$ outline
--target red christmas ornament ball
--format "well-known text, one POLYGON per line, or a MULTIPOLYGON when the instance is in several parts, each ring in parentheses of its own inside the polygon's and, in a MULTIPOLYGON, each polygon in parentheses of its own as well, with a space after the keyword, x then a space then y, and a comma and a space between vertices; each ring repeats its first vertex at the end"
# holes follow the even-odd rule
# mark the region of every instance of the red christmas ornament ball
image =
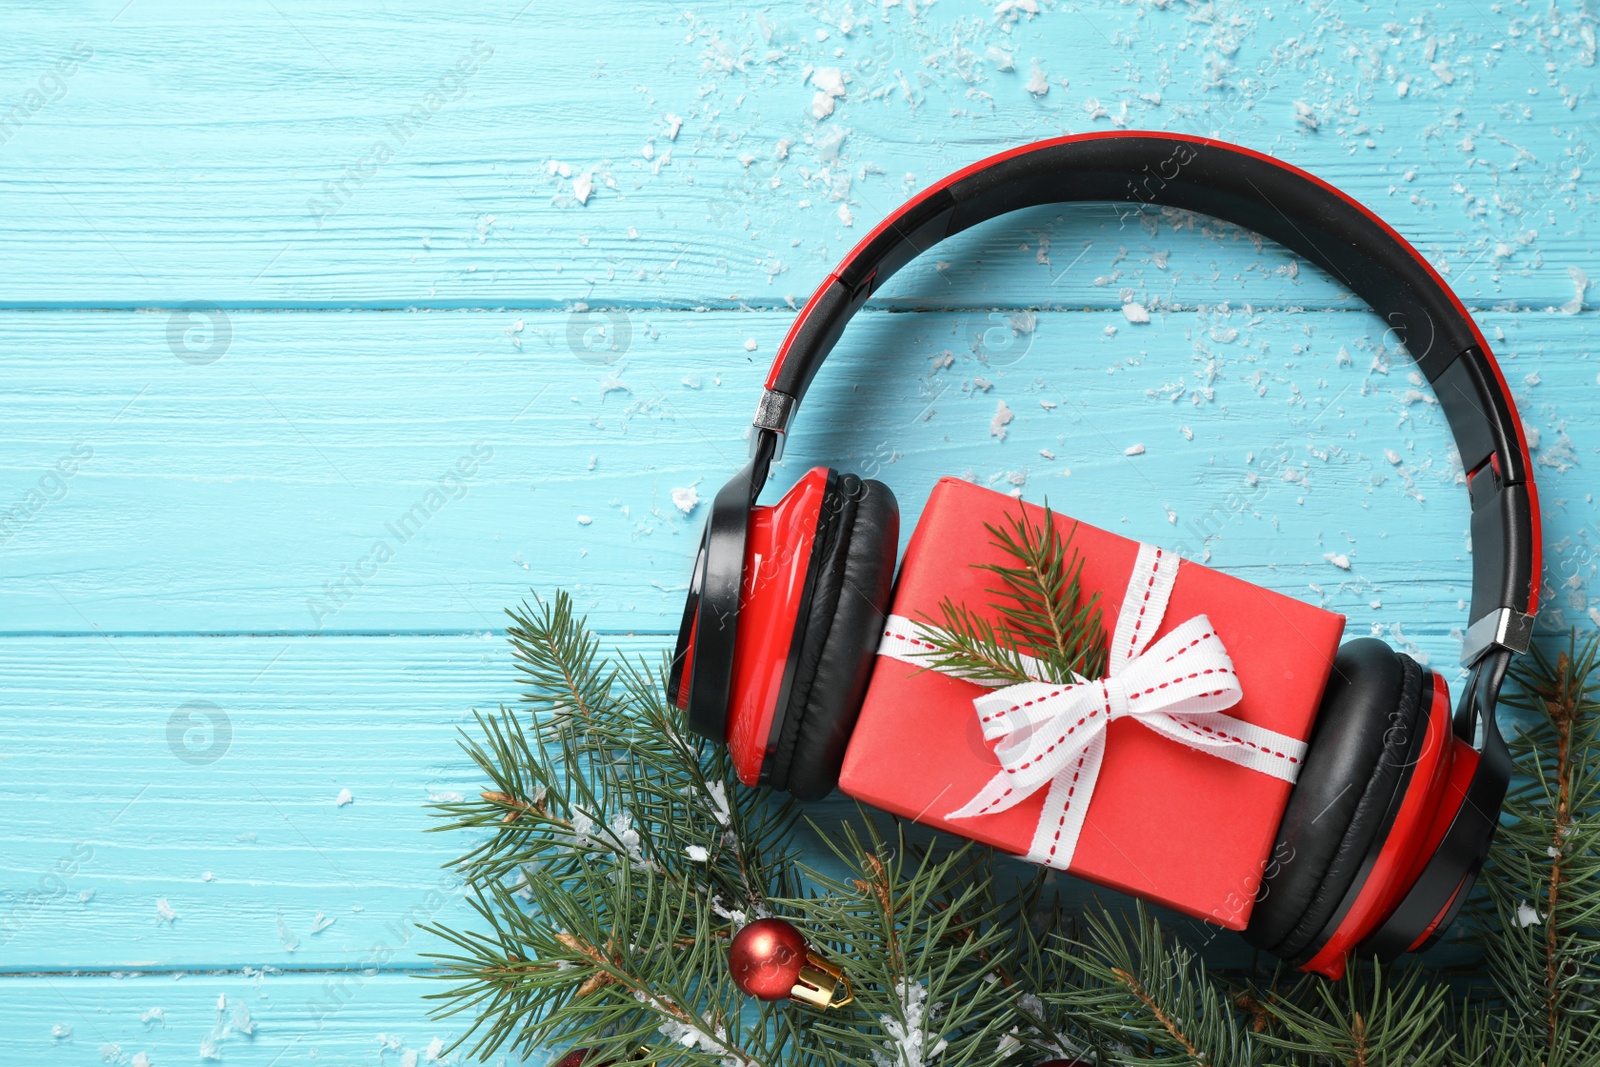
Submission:
POLYGON ((807 959, 807 944, 801 932, 787 921, 776 918, 766 918, 748 924, 734 936, 729 949, 729 968, 735 984, 746 994, 768 1001, 780 1000, 789 996, 807 959))
MULTIPOLYGON (((599 1062, 593 1058, 597 1050, 586 1047, 572 1047, 559 1059, 548 1067, 617 1067, 618 1060, 599 1062)), ((629 1062, 643 1059, 647 1052, 641 1049, 628 1058, 629 1062)))

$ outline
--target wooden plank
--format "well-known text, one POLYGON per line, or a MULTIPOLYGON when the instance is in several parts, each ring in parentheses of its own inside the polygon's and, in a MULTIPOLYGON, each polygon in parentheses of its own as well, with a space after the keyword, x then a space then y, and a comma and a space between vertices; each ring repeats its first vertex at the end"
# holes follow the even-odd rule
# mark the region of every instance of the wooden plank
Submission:
MULTIPOLYGON (((261 1, 231 6, 225 23, 180 0, 96 0, 67 13, 10 12, 0 63, 17 72, 4 107, 38 99, 1 131, 0 241, 18 253, 0 260, 0 295, 8 306, 163 307, 203 298, 231 306, 336 307, 773 306, 808 293, 846 249, 907 194, 988 153, 1061 132, 1147 127, 1225 138, 1283 156, 1367 201, 1424 250, 1476 306, 1561 304, 1575 293, 1568 268, 1588 262, 1598 207, 1578 185, 1596 137, 1578 105, 1592 91, 1594 50, 1581 13, 1549 12, 1550 32, 1528 33, 1519 14, 1464 7, 1408 24, 1383 11, 1283 10, 1224 23, 1177 5, 1072 7, 1033 18, 945 4, 829 13, 794 0, 709 12, 633 0, 613 4, 605 20, 630 32, 598 38, 592 10, 500 0, 469 20, 445 7, 393 15, 377 0, 337 7, 261 1)), ((1036 212, 959 240, 891 285, 883 302, 903 306, 1118 307, 1126 289, 1146 302, 1224 300, 1261 306, 1342 306, 1348 299, 1325 278, 1223 226, 1210 239, 1188 240, 1190 220, 1096 209, 1036 212)))
POLYGON ((441 867, 471 845, 465 837, 426 833, 430 797, 479 791, 480 775, 456 747, 457 727, 471 724, 470 711, 516 700, 515 673, 499 639, 460 636, 401 638, 45 638, 0 640, 7 694, 0 752, 4 752, 0 968, 11 971, 223 968, 241 962, 299 969, 360 966, 376 944, 387 948, 386 963, 414 965, 423 947, 414 923, 466 917, 456 876, 441 867))
MULTIPOLYGON (((438 941, 413 929, 419 921, 478 925, 446 864, 472 846, 470 835, 428 834, 430 798, 473 794, 483 788, 481 775, 456 747, 457 727, 472 725, 468 711, 516 701, 519 686, 504 641, 486 634, 449 636, 0 638, 0 676, 6 680, 0 739, 0 1034, 7 1033, 8 973, 194 971, 250 965, 294 972, 419 967, 438 941)), ((1246 966, 1248 947, 1228 933, 1174 915, 1170 917, 1214 965, 1246 966)), ((1069 909, 1123 898, 1062 875, 1055 885, 1069 909)), ((807 811, 823 830, 855 806, 837 795, 807 811)), ((661 637, 611 641, 614 653, 654 655, 667 646, 661 637)), ((802 829, 809 863, 837 875, 825 846, 802 829)), ((1429 651, 1448 657, 1448 639, 1422 638, 1429 651)), ((998 876, 1024 869, 1018 861, 1001 861, 998 876)))
MULTIPOLYGON (((0 974, 93 971, 192 971, 250 964, 287 971, 417 968, 443 943, 414 929, 423 922, 477 923, 449 862, 474 846, 474 835, 430 833, 429 803, 472 795, 484 788, 482 775, 457 747, 460 728, 478 736, 470 710, 516 704, 520 691, 505 641, 487 633, 451 636, 0 638, 0 677, 7 679, 5 713, 0 719, 0 801, 8 815, 0 825, 0 974)), ((609 641, 608 654, 656 657, 667 648, 661 637, 609 641)), ((837 796, 809 810, 823 825, 854 807, 837 796)), ((806 835, 813 864, 836 873, 821 842, 806 835)))
MULTIPOLYGON (((382 971, 327 974, 285 974, 235 968, 227 972, 125 976, 41 976, 0 978, 0 1042, 13 1062, 42 1065, 129 1064, 225 1063, 245 1067, 338 1064, 350 1067, 473 1063, 461 1054, 429 1058, 435 1040, 441 1050, 465 1028, 457 1021, 430 1021, 422 996, 433 988, 413 974, 382 971)), ((511 1056, 489 1060, 490 1065, 542 1064, 547 1058, 537 1054, 527 1061, 511 1056)))
MULTIPOLYGON (((631 348, 609 367, 573 355, 565 313, 230 313, 227 353, 205 366, 174 358, 169 314, 47 312, 0 315, 9 386, 0 403, 0 515, 12 515, 0 553, 4 632, 456 632, 499 627, 501 608, 534 587, 569 586, 602 630, 672 631, 706 505, 682 513, 672 492, 691 489, 704 501, 740 463, 757 386, 790 314, 633 313, 631 348)), ((1398 362, 1387 374, 1371 370, 1382 340, 1375 316, 1334 313, 1271 314, 1203 309, 1130 325, 1120 312, 1041 313, 1023 334, 996 313, 873 314, 857 325, 819 381, 776 480, 780 487, 817 462, 888 479, 901 500, 907 536, 933 481, 950 473, 1050 502, 1075 517, 1211 559, 1219 567, 1348 613, 1355 629, 1402 624, 1405 632, 1443 634, 1462 623, 1467 584, 1466 508, 1443 419, 1398 362), (1349 556, 1348 572, 1324 556, 1349 556)), ((1590 314, 1485 313, 1539 446, 1549 560, 1592 570, 1595 514, 1581 465, 1600 443, 1590 314)))

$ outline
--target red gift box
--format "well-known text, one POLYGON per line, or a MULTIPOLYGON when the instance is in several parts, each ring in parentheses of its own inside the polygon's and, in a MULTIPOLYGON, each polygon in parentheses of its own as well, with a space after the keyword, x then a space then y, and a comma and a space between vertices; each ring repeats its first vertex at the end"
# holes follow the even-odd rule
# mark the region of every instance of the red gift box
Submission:
MULTIPOLYGON (((1291 786, 1287 781, 1189 747, 1127 717, 1105 726, 1103 759, 1067 869, 1080 877, 1234 929, 1246 927, 1291 786)), ((1044 788, 1006 810, 953 820, 945 817, 979 793, 1002 768, 972 703, 987 687, 880 655, 844 761, 839 788, 864 803, 1025 856, 1047 800, 1044 788)), ((1301 742, 1308 738, 1344 627, 1343 617, 1188 561, 1180 561, 1165 612, 1151 638, 1156 642, 1197 615, 1207 615, 1230 658, 1242 694, 1226 715, 1301 742)), ((895 588, 890 614, 937 625, 945 598, 992 619, 995 577, 983 564, 1016 565, 985 526, 1002 527, 1023 508, 1035 528, 1045 520, 1043 508, 948 477, 937 484, 908 545, 895 588)), ((1101 619, 1109 643, 1141 551, 1138 542, 1056 515, 1055 526, 1080 561, 1083 597, 1099 590, 1101 619)))

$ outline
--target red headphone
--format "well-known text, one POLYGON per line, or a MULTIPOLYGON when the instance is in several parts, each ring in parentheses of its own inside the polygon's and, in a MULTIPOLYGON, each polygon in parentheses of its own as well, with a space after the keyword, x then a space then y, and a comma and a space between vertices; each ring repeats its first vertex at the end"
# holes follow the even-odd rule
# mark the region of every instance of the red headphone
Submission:
POLYGON ((1346 642, 1338 652, 1272 855, 1296 858, 1269 868, 1244 937, 1299 968, 1337 976, 1352 950, 1387 959, 1431 944, 1455 917, 1486 854, 1509 781, 1511 762, 1494 714, 1510 655, 1527 651, 1536 611, 1540 563, 1539 519, 1531 463, 1511 395, 1484 338, 1463 306, 1425 259, 1377 216, 1322 180, 1268 156, 1216 141, 1152 131, 1063 136, 994 155, 935 184, 891 214, 860 242, 803 307, 774 362, 754 420, 751 462, 715 495, 693 574, 668 686, 696 732, 729 745, 741 780, 815 800, 832 791, 872 668, 893 581, 899 522, 894 495, 884 484, 823 468, 812 469, 773 506, 755 505, 804 392, 851 317, 896 270, 944 238, 1001 214, 1036 205, 1081 201, 1117 201, 1178 207, 1221 218, 1261 233, 1321 266, 1374 308, 1404 343, 1437 394, 1467 473, 1472 512, 1473 594, 1462 659, 1471 672, 1453 715, 1443 678, 1372 637, 1346 642))

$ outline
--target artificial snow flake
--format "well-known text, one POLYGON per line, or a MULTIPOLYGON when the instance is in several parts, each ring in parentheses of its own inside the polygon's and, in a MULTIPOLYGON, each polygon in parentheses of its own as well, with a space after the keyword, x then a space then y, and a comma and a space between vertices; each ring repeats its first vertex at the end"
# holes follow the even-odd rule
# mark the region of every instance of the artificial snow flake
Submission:
POLYGON ((573 180, 573 194, 580 204, 585 205, 595 189, 591 173, 586 172, 573 180))
POLYGON ((811 78, 812 84, 819 90, 834 98, 842 98, 846 95, 845 82, 845 77, 840 67, 823 67, 815 70, 811 78))
POLYGON ((1572 299, 1563 303, 1559 309, 1564 315, 1575 315, 1583 309, 1585 296, 1589 283, 1589 279, 1586 272, 1575 266, 1568 266, 1568 272, 1574 287, 1574 295, 1572 299))
POLYGON ((645 860, 642 853, 640 833, 631 826, 631 816, 626 813, 620 813, 611 819, 609 826, 617 842, 635 864, 644 864, 645 860))
MULTIPOLYGON (((281 944, 287 952, 295 952, 299 946, 299 938, 292 932, 280 909, 276 917, 276 929, 281 944)), ((225 1006, 225 997, 219 997, 218 1012, 222 1011, 225 1006)))
POLYGON ((1014 420, 1014 414, 1003 399, 997 402, 997 407, 990 424, 990 435, 1004 441, 1007 434, 1007 426, 1014 420))
POLYGON ((722 918, 730 921, 736 929, 740 929, 747 923, 747 916, 742 910, 726 908, 723 904, 719 895, 713 894, 710 899, 710 905, 712 912, 722 918))
POLYGON ((813 117, 819 121, 833 114, 836 100, 846 95, 844 71, 836 67, 823 67, 814 71, 810 80, 817 90, 813 98, 811 110, 813 117))
POLYGON ((715 1053, 724 1051, 726 1037, 725 1030, 718 1026, 713 1034, 709 1034, 688 1022, 670 1018, 663 1021, 658 1028, 659 1032, 669 1040, 686 1048, 697 1048, 702 1052, 715 1053))
POLYGON ((713 814, 719 824, 725 827, 729 826, 731 818, 731 813, 727 799, 725 783, 721 781, 712 781, 707 784, 707 791, 713 801, 714 809, 713 814))
POLYGON ((696 487, 692 486, 671 489, 671 498, 674 505, 682 514, 687 515, 693 512, 700 501, 696 487))
POLYGON ((1515 921, 1518 927, 1525 928, 1532 925, 1538 925, 1542 921, 1536 909, 1525 901, 1518 901, 1515 921))
POLYGON ((1036 97, 1042 97, 1048 93, 1050 88, 1048 79, 1038 59, 1034 59, 1029 80, 1026 84, 1027 91, 1036 97))
POLYGON ((1324 554, 1323 558, 1327 562, 1340 569, 1347 571, 1351 569, 1351 563, 1349 558, 1346 554, 1329 552, 1324 554))
POLYGON ((926 1067, 946 1049, 947 1041, 941 1037, 933 1037, 927 1031, 934 1021, 942 1005, 926 1003, 928 994, 925 986, 920 982, 902 980, 896 983, 895 990, 901 1004, 900 1019, 885 1013, 878 1016, 878 1022, 888 1036, 884 1049, 872 1052, 876 1067, 926 1067))

